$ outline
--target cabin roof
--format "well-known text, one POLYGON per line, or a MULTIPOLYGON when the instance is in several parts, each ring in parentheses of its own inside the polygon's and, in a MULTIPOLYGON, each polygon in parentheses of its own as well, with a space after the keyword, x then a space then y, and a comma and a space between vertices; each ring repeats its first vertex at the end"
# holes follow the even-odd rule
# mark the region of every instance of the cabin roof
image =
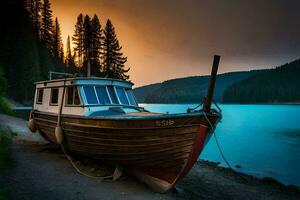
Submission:
POLYGON ((104 81, 119 82, 129 84, 132 86, 134 85, 131 81, 127 81, 118 79, 107 78, 95 77, 77 77, 75 78, 66 78, 50 80, 43 81, 39 81, 34 83, 35 85, 39 84, 43 84, 59 82, 68 81, 72 81, 72 80, 76 82, 77 81, 83 82, 88 81, 86 82, 93 81, 104 81))

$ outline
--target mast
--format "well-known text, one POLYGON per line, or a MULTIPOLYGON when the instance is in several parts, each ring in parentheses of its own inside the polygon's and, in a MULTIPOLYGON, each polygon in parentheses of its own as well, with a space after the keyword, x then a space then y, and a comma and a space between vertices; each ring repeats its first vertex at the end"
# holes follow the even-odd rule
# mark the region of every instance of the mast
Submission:
POLYGON ((215 85, 217 73, 220 60, 220 57, 222 57, 218 55, 214 55, 214 58, 212 68, 210 79, 210 81, 208 87, 207 93, 204 104, 203 103, 203 108, 204 112, 210 112, 211 106, 212 101, 214 92, 215 85))
POLYGON ((59 106, 59 110, 57 120, 57 125, 55 129, 55 136, 57 143, 58 144, 62 144, 64 138, 63 137, 63 130, 61 126, 61 118, 63 106, 65 97, 66 83, 66 79, 64 80, 63 91, 60 105, 59 106))

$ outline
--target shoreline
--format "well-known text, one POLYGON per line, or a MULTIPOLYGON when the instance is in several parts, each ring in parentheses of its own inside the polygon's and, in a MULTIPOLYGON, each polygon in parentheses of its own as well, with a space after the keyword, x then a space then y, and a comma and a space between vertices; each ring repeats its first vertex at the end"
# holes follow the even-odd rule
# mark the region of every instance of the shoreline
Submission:
POLYGON ((195 165, 202 165, 204 164, 214 169, 217 169, 226 173, 230 173, 234 174, 238 176, 243 176, 239 178, 242 179, 244 178, 252 180, 257 180, 262 182, 278 186, 283 187, 289 188, 296 191, 300 192, 300 186, 299 186, 292 184, 285 184, 274 178, 266 176, 261 178, 248 174, 236 171, 231 169, 227 167, 219 166, 220 163, 218 162, 211 161, 207 160, 203 160, 201 159, 200 161, 199 159, 195 165))
MULTIPOLYGON (((239 200, 256 199, 300 199, 300 188, 292 185, 285 185, 274 179, 266 177, 261 179, 253 176, 233 171, 231 169, 220 166, 215 162, 204 160, 197 161, 193 168, 188 175, 178 182, 175 189, 165 194, 159 194, 154 192, 147 186, 125 171, 122 177, 116 181, 105 181, 91 178, 78 174, 66 158, 59 146, 49 144, 35 134, 30 133, 26 127, 26 121, 17 118, 0 115, 0 124, 11 127, 11 130, 20 134, 14 137, 11 143, 13 166, 6 170, 4 176, 8 181, 10 188, 7 195, 11 199, 53 199, 57 198, 62 199, 141 199, 149 200, 156 199, 235 199, 239 200)), ((99 173, 111 172, 111 168, 105 168, 105 163, 96 166, 81 160, 77 160, 79 166, 83 167, 85 171, 93 175, 99 175, 99 173)), ((4 175, 0 173, 0 178, 4 175)))
MULTIPOLYGON (((280 105, 278 106, 283 105, 292 105, 299 106, 300 104, 300 102, 296 103, 287 103, 289 102, 283 103, 229 103, 215 102, 219 105, 280 105)), ((195 102, 193 103, 139 103, 137 104, 153 105, 176 105, 193 104, 203 104, 199 102, 195 102)))
MULTIPOLYGON (((188 175, 178 182, 174 189, 164 194, 160 194, 155 192, 125 170, 121 178, 115 181, 90 178, 77 173, 70 163, 65 157, 60 147, 44 142, 37 141, 27 137, 23 137, 16 136, 13 140, 12 152, 14 165, 7 171, 6 175, 10 189, 7 196, 10 199, 30 199, 34 198, 47 200, 54 199, 134 199, 156 200, 163 199, 169 200, 180 199, 234 199, 238 200, 259 199, 284 199, 298 200, 300 197, 300 189, 293 186, 286 186, 275 180, 266 178, 261 179, 241 173, 237 173, 227 168, 219 167, 216 163, 202 160, 197 162, 188 175)), ((112 172, 113 168, 103 163, 96 166, 89 160, 74 160, 86 174, 95 175, 112 172)))

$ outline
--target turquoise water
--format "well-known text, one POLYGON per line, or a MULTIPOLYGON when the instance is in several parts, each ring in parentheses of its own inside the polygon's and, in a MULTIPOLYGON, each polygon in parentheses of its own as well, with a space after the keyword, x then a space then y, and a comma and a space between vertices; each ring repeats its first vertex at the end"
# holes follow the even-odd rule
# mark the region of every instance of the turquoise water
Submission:
MULTIPOLYGON (((232 166, 240 165, 242 167, 234 170, 258 177, 271 177, 285 184, 291 184, 300 186, 300 106, 294 105, 220 105, 223 115, 223 119, 218 125, 215 133, 218 139, 223 152, 226 158, 232 166)), ((185 112, 187 108, 197 106, 194 104, 140 104, 150 111, 159 112, 180 113, 185 112)), ((220 163, 220 165, 226 167, 225 163, 221 157, 216 145, 213 136, 199 158, 220 163)))

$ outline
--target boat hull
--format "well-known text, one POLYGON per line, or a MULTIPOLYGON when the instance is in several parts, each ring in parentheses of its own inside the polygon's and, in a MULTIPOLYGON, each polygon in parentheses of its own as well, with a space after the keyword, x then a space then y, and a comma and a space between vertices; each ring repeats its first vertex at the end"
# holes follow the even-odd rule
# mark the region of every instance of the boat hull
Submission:
MULTIPOLYGON (((159 192, 165 192, 169 190, 182 178, 188 173, 198 158, 201 152, 211 135, 212 130, 203 114, 199 113, 194 114, 178 115, 166 115, 158 117, 133 118, 117 119, 95 118, 82 117, 67 115, 62 115, 61 125, 63 130, 64 138, 63 145, 71 153, 120 165, 127 169, 138 178, 159 192)), ((33 111, 31 117, 35 119, 39 132, 43 137, 51 142, 56 143, 55 134, 55 129, 57 122, 57 115, 35 111, 33 111)), ((206 114, 214 127, 219 120, 220 114, 206 114)))

